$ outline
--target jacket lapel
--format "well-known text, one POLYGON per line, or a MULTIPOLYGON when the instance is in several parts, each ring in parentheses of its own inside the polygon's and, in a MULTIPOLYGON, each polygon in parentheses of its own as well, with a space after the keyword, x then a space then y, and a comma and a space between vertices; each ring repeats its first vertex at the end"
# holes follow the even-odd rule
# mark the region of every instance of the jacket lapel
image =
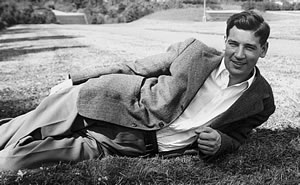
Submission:
POLYGON ((194 97, 200 88, 201 88, 205 81, 213 70, 220 64, 223 57, 220 53, 213 53, 208 51, 204 51, 200 53, 200 57, 194 57, 197 59, 192 62, 189 72, 188 77, 188 79, 187 91, 187 95, 183 103, 183 107, 186 108, 194 97))

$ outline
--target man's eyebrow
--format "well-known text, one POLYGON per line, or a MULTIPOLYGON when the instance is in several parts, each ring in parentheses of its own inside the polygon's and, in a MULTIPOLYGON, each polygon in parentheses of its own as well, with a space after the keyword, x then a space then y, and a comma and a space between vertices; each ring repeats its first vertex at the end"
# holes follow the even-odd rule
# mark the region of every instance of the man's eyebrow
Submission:
POLYGON ((230 42, 237 42, 237 41, 230 39, 227 40, 230 42))
POLYGON ((245 46, 255 48, 256 50, 257 46, 254 44, 245 44, 245 46))
MULTIPOLYGON (((251 47, 256 49, 257 47, 255 44, 247 43, 244 45, 247 47, 251 47)), ((230 39, 228 39, 228 42, 236 43, 240 43, 238 41, 230 39)))

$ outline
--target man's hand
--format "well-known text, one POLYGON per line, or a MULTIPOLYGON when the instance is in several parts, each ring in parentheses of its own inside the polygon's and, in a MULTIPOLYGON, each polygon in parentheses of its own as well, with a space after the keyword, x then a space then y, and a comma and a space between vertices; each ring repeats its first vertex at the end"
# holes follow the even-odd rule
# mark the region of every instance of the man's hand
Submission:
POLYGON ((72 80, 70 79, 68 79, 59 84, 51 88, 49 96, 50 95, 51 95, 57 92, 70 87, 72 86, 72 80))
POLYGON ((209 155, 214 155, 219 149, 221 145, 221 135, 215 130, 209 127, 202 127, 200 128, 199 128, 195 131, 198 135, 198 139, 197 139, 199 150, 203 153, 209 155))

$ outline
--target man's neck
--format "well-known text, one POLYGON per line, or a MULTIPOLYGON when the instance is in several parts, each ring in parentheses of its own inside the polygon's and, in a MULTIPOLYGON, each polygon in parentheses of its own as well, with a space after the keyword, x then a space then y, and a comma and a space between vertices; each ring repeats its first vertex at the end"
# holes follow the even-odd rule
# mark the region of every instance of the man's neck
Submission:
POLYGON ((235 77, 236 76, 229 75, 229 81, 228 86, 231 86, 245 81, 249 79, 253 76, 254 70, 253 68, 252 72, 247 75, 248 76, 243 77, 239 76, 235 77))

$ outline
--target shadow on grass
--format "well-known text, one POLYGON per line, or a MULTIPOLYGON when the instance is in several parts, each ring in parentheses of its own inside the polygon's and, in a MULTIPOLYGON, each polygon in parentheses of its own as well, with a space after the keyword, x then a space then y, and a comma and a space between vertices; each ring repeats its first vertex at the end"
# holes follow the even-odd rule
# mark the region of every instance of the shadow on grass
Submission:
POLYGON ((39 101, 38 97, 29 97, 27 98, 20 99, 14 100, 10 100, 2 101, 0 98, 0 119, 9 118, 13 118, 26 113, 34 109, 38 104, 40 100, 39 101))
POLYGON ((29 41, 33 41, 38 40, 36 41, 45 40, 64 39, 68 39, 77 38, 73 36, 60 35, 56 35, 58 36, 42 36, 34 37, 18 38, 13 38, 0 40, 1 43, 7 43, 18 42, 29 41))
POLYGON ((250 139, 243 145, 237 153, 231 154, 214 162, 214 165, 221 169, 235 175, 243 175, 247 176, 255 174, 268 174, 269 178, 265 182, 261 182, 261 184, 270 184, 267 181, 273 182, 274 178, 278 178, 279 182, 274 184, 296 184, 300 183, 300 172, 299 174, 300 166, 300 128, 294 128, 286 127, 288 128, 278 130, 262 129, 257 129, 257 132, 251 135, 250 139))
MULTIPOLYGON (((201 160, 196 156, 183 156, 179 158, 167 159, 148 159, 148 161, 142 161, 139 159, 129 159, 117 158, 107 159, 103 161, 99 161, 90 167, 100 166, 100 170, 106 169, 99 174, 109 179, 102 184, 126 184, 130 182, 143 182, 143 184, 235 184, 260 185, 272 184, 299 185, 300 181, 300 151, 295 148, 292 143, 297 140, 299 146, 300 128, 286 128, 280 130, 258 129, 256 133, 252 134, 250 139, 241 147, 239 151, 222 157, 212 162, 206 162, 201 160)), ((72 169, 80 167, 80 164, 72 169)))
POLYGON ((2 179, 1 184, 25 184, 31 182, 37 184, 67 184, 72 181, 75 184, 107 184, 111 185, 116 184, 225 184, 237 184, 258 185, 275 184, 298 185, 300 181, 299 166, 300 168, 300 153, 290 144, 295 138, 299 138, 300 130, 293 128, 287 128, 282 130, 278 130, 258 129, 256 133, 252 135, 250 140, 242 146, 238 152, 225 156, 213 162, 208 163, 201 160, 196 156, 184 156, 166 159, 162 157, 145 158, 113 157, 106 157, 101 160, 92 160, 80 162, 76 164, 66 163, 63 162, 55 165, 32 170, 22 170, 22 172, 0 172, 2 179))
POLYGON ((81 45, 77 45, 79 46, 62 46, 58 47, 58 46, 42 48, 33 48, 31 49, 26 46, 27 47, 21 47, 6 49, 0 49, 0 62, 3 61, 7 60, 13 57, 17 57, 23 55, 32 53, 36 53, 49 51, 53 51, 61 49, 78 48, 85 48, 89 46, 81 45))
POLYGON ((21 34, 28 33, 32 32, 36 30, 40 30, 36 28, 17 28, 11 27, 10 29, 6 29, 0 30, 0 35, 5 34, 21 34))

